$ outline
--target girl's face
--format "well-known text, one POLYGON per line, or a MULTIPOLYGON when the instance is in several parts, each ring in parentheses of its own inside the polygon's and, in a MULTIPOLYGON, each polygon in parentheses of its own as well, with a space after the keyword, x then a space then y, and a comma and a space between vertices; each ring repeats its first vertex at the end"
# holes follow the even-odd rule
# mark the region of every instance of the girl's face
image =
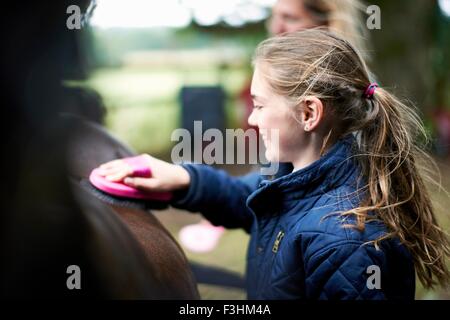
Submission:
POLYGON ((266 67, 257 64, 253 75, 251 89, 254 106, 253 110, 248 120, 249 124, 258 127, 266 149, 265 155, 268 161, 273 162, 291 162, 299 157, 301 154, 306 142, 305 133, 298 121, 294 117, 294 111, 283 97, 274 93, 270 88, 266 80, 261 73, 261 71, 266 71, 266 67))
POLYGON ((273 35, 278 35, 284 33, 289 33, 319 26, 316 22, 305 8, 301 0, 278 0, 272 10, 272 15, 268 23, 268 30, 273 35))

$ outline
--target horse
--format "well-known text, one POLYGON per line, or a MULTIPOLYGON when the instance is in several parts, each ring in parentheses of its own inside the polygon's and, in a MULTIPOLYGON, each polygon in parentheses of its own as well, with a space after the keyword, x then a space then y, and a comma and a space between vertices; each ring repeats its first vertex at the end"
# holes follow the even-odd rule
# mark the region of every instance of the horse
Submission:
POLYGON ((147 210, 106 203, 92 196, 80 186, 80 181, 86 181, 91 171, 103 163, 114 159, 128 157, 136 155, 131 149, 114 137, 102 126, 73 115, 64 115, 60 118, 70 127, 74 129, 67 147, 67 160, 69 174, 72 180, 75 193, 84 195, 84 199, 89 198, 89 203, 95 203, 97 208, 101 206, 110 213, 107 218, 112 220, 122 232, 129 232, 142 251, 145 262, 153 277, 153 284, 158 286, 157 290, 153 289, 155 293, 159 292, 161 298, 186 299, 199 299, 196 281, 186 257, 182 249, 173 237, 152 213, 147 210))
POLYGON ((3 149, 8 154, 2 157, 2 178, 0 182, 0 225, 2 238, 0 252, 1 269, 0 273, 1 295, 8 298, 63 298, 164 299, 198 299, 199 295, 193 271, 180 247, 170 234, 149 211, 106 204, 94 196, 80 184, 94 167, 109 160, 135 155, 132 151, 112 136, 103 127, 75 118, 61 120, 60 112, 75 112, 101 123, 105 110, 93 110, 93 103, 98 103, 97 94, 85 96, 83 92, 65 87, 64 80, 86 80, 85 60, 80 47, 80 31, 66 28, 68 6, 78 5, 84 13, 91 0, 64 0, 50 3, 30 2, 24 7, 22 2, 12 2, 4 21, 7 28, 2 42, 1 79, 5 89, 2 93, 2 111, 3 149), (72 286, 69 271, 76 265, 81 270, 80 285, 72 286))
POLYGON ((150 212, 107 205, 93 196, 75 181, 102 161, 133 154, 99 129, 94 137, 86 132, 85 138, 104 139, 99 144, 81 139, 80 121, 63 121, 59 114, 65 111, 78 112, 101 121, 102 112, 93 114, 72 104, 79 102, 89 107, 96 96, 80 97, 77 92, 65 90, 64 81, 86 79, 84 58, 80 49, 80 31, 66 28, 67 9, 76 4, 83 12, 90 4, 89 0, 65 0, 50 3, 30 2, 25 5, 21 2, 8 3, 8 15, 2 17, 6 26, 2 44, 1 77, 3 86, 1 127, 3 132, 2 178, 0 182, 0 225, 1 231, 0 262, 0 287, 2 298, 73 298, 152 299, 198 299, 199 295, 194 277, 182 250, 171 236, 150 212), (71 158, 81 166, 70 166, 65 153, 78 142, 77 154, 71 158), (89 159, 89 153, 97 158, 89 159))

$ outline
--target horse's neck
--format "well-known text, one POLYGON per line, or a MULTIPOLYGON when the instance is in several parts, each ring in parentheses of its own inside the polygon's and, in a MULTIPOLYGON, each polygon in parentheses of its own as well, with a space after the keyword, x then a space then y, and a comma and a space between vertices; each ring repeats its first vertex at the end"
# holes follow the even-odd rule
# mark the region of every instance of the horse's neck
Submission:
POLYGON ((152 213, 143 210, 116 206, 111 207, 117 212, 121 219, 141 245, 150 263, 158 270, 161 281, 170 287, 172 292, 176 292, 183 298, 187 298, 194 299, 198 298, 198 292, 196 286, 196 282, 192 273, 188 262, 181 248, 172 236, 152 213))

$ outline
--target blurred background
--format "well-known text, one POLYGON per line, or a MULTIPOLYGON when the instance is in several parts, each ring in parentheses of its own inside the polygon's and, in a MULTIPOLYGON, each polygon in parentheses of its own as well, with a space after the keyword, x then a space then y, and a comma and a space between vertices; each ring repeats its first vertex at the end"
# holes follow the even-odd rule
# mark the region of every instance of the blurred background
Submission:
MULTIPOLYGON (((274 0, 230 0, 226 1, 182 0, 155 1, 151 0, 97 0, 89 24, 76 33, 83 52, 79 53, 84 59, 84 73, 65 83, 74 92, 74 99, 84 99, 101 110, 96 116, 114 135, 140 153, 146 153, 168 160, 174 143, 171 139, 172 130, 182 126, 185 117, 193 115, 183 111, 188 105, 182 96, 183 88, 195 87, 218 88, 224 93, 217 97, 217 112, 223 112, 223 125, 227 128, 245 128, 248 103, 244 91, 251 77, 251 57, 256 45, 267 36, 266 21, 270 15, 274 0)), ((381 85, 392 90, 400 97, 411 101, 419 110, 433 139, 430 149, 439 166, 442 186, 450 192, 450 0, 391 1, 375 0, 364 5, 375 4, 381 8, 381 29, 367 30, 367 48, 370 58, 369 65, 381 85)), ((248 236, 241 230, 229 230, 224 233, 215 249, 206 253, 185 252, 191 260, 221 267, 243 274, 248 236)), ((202 217, 173 209, 154 213, 176 238, 182 226, 200 221, 202 217)), ((245 299, 245 291, 223 287, 200 285, 200 293, 204 299, 245 299)), ((443 191, 432 192, 439 219, 446 229, 450 230, 448 211, 450 200, 443 191)), ((426 291, 418 283, 416 299, 450 299, 450 293, 442 290, 426 291)), ((224 169, 235 176, 250 171, 250 165, 225 165, 224 169)))

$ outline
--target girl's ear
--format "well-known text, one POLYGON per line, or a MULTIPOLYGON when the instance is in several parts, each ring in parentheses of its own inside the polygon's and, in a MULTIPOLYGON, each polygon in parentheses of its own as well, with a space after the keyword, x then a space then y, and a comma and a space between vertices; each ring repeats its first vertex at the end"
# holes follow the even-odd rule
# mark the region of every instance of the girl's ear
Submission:
POLYGON ((324 108, 323 104, 321 100, 314 96, 308 96, 303 99, 302 104, 301 111, 300 109, 301 115, 301 119, 304 126, 303 129, 307 132, 315 130, 319 125, 322 121, 324 116, 324 108))

